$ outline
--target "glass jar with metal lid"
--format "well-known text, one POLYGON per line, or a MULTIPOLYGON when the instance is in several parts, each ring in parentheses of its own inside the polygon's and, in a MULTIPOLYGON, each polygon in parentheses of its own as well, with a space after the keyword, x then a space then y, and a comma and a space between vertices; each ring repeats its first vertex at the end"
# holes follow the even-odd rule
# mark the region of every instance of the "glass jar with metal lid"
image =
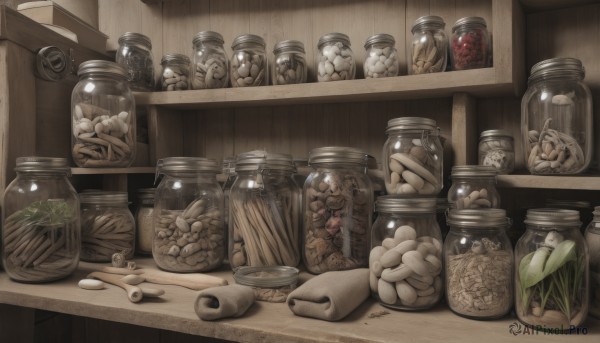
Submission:
POLYGON ((154 236, 154 227, 153 223, 154 219, 154 210, 155 188, 143 188, 137 190, 137 203, 135 215, 136 229, 136 247, 135 252, 140 255, 152 255, 152 247, 154 236))
POLYGON ((237 284, 245 285, 253 288, 257 300, 271 302, 285 302, 288 296, 296 287, 298 282, 299 270, 293 267, 285 266, 255 267, 247 266, 242 266, 238 268, 233 277, 237 284))
POLYGON ((453 166, 451 173, 452 185, 448 192, 448 198, 451 208, 460 209, 495 208, 500 208, 500 196, 496 188, 496 178, 497 172, 495 168, 490 166, 468 165, 462 165, 460 166, 453 166))
POLYGON ((164 175, 156 190, 154 206, 154 239, 152 249, 152 255, 157 265, 162 269, 174 272, 202 272, 214 269, 221 265, 225 254, 224 239, 225 232, 223 222, 223 192, 215 177, 221 170, 219 165, 215 160, 203 158, 189 157, 169 157, 157 161, 157 176, 164 175))
POLYGON ((439 131, 434 120, 428 118, 414 117, 402 117, 389 120, 386 128, 387 139, 383 147, 383 166, 386 189, 388 194, 410 194, 437 195, 443 187, 443 148, 439 138, 439 131))
POLYGON ((515 311, 519 320, 525 324, 554 332, 580 326, 586 320, 589 304, 589 264, 588 248, 580 231, 580 219, 578 211, 552 208, 542 208, 538 209, 529 209, 525 218, 526 230, 515 246, 515 311))
POLYGON ((244 34, 236 37, 232 43, 231 47, 233 51, 230 63, 230 75, 232 87, 242 87, 261 86, 268 85, 269 76, 268 75, 268 65, 266 51, 265 52, 266 44, 263 38, 253 34, 244 34))
POLYGON ((154 68, 152 50, 152 46, 150 38, 143 34, 132 32, 126 32, 120 36, 118 40, 119 46, 116 52, 115 62, 121 66, 126 70, 130 88, 135 91, 152 91, 154 88, 154 68))
POLYGON ((585 239, 588 246, 589 254, 590 289, 589 314, 595 318, 600 319, 600 206, 595 206, 593 214, 594 216, 592 221, 588 225, 585 232, 585 239))
POLYGON ((262 267, 267 266, 297 266, 300 260, 300 242, 299 229, 301 206, 299 199, 299 190, 292 177, 295 169, 291 155, 286 154, 270 153, 259 150, 239 154, 236 159, 236 169, 237 177, 230 191, 229 240, 229 259, 231 267, 235 271, 242 266, 262 267))
POLYGON ((193 51, 191 71, 193 73, 190 84, 190 89, 210 89, 227 88, 229 81, 229 62, 223 46, 224 42, 222 35, 213 31, 201 31, 196 34, 193 39, 193 51))
POLYGON ((102 60, 91 60, 81 63, 78 71, 79 81, 75 86, 71 94, 72 154, 74 162, 80 167, 129 167, 135 158, 136 144, 136 122, 135 101, 126 79, 126 71, 116 63, 102 60))
POLYGON ((400 198, 390 195, 378 197, 375 206, 378 216, 372 228, 371 252, 369 258, 370 280, 371 293, 383 306, 403 310, 422 310, 432 308, 441 298, 443 293, 442 270, 442 239, 440 229, 436 217, 436 198, 400 198))
POLYGON ((584 84, 585 70, 580 60, 573 58, 554 58, 539 62, 532 67, 527 90, 523 96, 521 104, 521 126, 526 165, 531 174, 550 175, 554 174, 563 175, 580 174, 587 170, 592 159, 593 129, 592 95, 588 86, 584 84))
POLYGON ((309 272, 317 274, 329 271, 353 269, 367 266, 371 235, 373 189, 371 181, 366 173, 368 157, 366 153, 358 149, 347 147, 322 147, 311 150, 309 154, 309 164, 312 169, 303 187, 304 215, 304 245, 303 250, 304 264, 309 272))
POLYGON ((494 319, 502 317, 508 314, 513 304, 513 248, 505 230, 510 226, 510 221, 506 216, 505 209, 487 209, 454 209, 449 211, 447 220, 450 230, 444 243, 444 255, 446 298, 450 309, 459 315, 473 319, 494 319))
POLYGON ((78 266, 81 243, 80 209, 79 199, 75 190, 69 181, 70 169, 67 159, 48 157, 18 157, 16 161, 16 178, 5 188, 2 213, 2 257, 3 267, 11 279, 21 282, 49 282, 69 276, 78 266))
POLYGON ((160 81, 161 83, 161 89, 164 91, 187 90, 188 88, 189 71, 190 65, 190 60, 188 56, 180 54, 165 54, 161 60, 162 72, 160 81))
POLYGON ((485 19, 480 17, 465 17, 456 21, 452 28, 451 49, 451 58, 453 70, 462 70, 491 67, 491 43, 485 19))
POLYGON ((350 46, 350 39, 346 34, 334 32, 321 36, 317 46, 318 50, 317 57, 317 81, 322 82, 345 80, 351 80, 355 78, 356 64, 354 56, 350 46))
POLYGON ((410 49, 408 49, 408 60, 411 64, 408 68, 409 75, 416 74, 421 74, 445 71, 447 63, 448 49, 448 38, 444 32, 445 23, 441 17, 432 15, 430 16, 423 16, 417 19, 411 28, 412 38, 410 49))
POLYGON ((307 79, 307 71, 304 44, 302 42, 295 40, 285 40, 277 43, 274 47, 273 52, 275 61, 272 66, 272 84, 277 85, 294 84, 305 83, 307 79))
POLYGON ((515 154, 514 151, 514 142, 512 134, 509 131, 496 129, 483 131, 480 135, 478 149, 479 165, 487 166, 491 166, 497 169, 498 174, 508 174, 514 171, 515 154))
POLYGON ((395 45, 395 38, 391 35, 382 33, 371 36, 367 39, 364 45, 365 51, 365 58, 363 66, 364 76, 365 78, 376 78, 397 76, 399 73, 399 62, 395 45))

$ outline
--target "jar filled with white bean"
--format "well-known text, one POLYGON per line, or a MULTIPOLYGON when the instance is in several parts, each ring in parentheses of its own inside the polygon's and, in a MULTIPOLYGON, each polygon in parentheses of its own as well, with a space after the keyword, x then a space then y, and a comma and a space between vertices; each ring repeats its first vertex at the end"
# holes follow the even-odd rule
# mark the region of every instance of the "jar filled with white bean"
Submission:
POLYGON ((514 169, 515 154, 514 151, 514 141, 511 133, 505 130, 487 130, 480 134, 478 150, 479 160, 479 165, 491 166, 497 169, 499 174, 510 174, 514 169))
POLYGON ((448 192, 448 201, 451 208, 460 209, 500 208, 500 196, 495 186, 497 171, 494 167, 489 166, 471 165, 461 165, 459 166, 453 166, 451 173, 452 185, 448 192))
POLYGON ((188 89, 188 84, 190 60, 186 55, 178 54, 166 54, 161 60, 162 71, 161 78, 161 90, 166 91, 184 90, 188 89))
POLYGON ((408 60, 410 64, 408 68, 409 75, 416 74, 421 74, 437 72, 442 72, 446 69, 448 53, 448 38, 444 31, 445 23, 441 17, 437 16, 423 16, 416 20, 411 30, 413 35, 410 48, 408 50, 408 60))
POLYGON ((364 75, 365 78, 376 78, 397 76, 399 72, 399 63, 396 49, 395 48, 395 39, 392 35, 382 33, 371 36, 366 41, 364 46, 366 53, 365 60, 363 65, 364 75))
POLYGON ((273 52, 275 60, 272 66, 272 85, 279 85, 305 83, 307 78, 307 72, 304 46, 302 42, 294 40, 287 40, 277 43, 274 47, 273 52))
POLYGON ((193 51, 191 67, 192 77, 190 81, 190 89, 214 89, 227 87, 229 78, 229 62, 223 46, 224 42, 223 37, 219 33, 212 31, 201 31, 196 34, 193 39, 193 51))
POLYGON ((251 34, 246 34, 235 37, 231 47, 233 52, 230 64, 230 75, 232 87, 242 87, 261 86, 268 85, 268 63, 265 49, 266 44, 263 38, 259 36, 251 34))
POLYGON ((334 33, 325 34, 319 39, 317 47, 318 48, 317 65, 317 78, 319 82, 323 82, 345 80, 351 80, 355 78, 356 64, 353 53, 350 47, 350 40, 348 36, 342 33, 334 33))

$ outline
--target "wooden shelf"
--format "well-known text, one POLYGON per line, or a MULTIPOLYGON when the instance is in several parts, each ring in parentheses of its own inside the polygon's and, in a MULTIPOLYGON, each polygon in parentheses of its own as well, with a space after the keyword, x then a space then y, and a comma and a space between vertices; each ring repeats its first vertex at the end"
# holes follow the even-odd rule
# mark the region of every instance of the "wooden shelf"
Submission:
POLYGON ((157 171, 155 167, 140 167, 118 168, 84 168, 75 167, 71 168, 72 175, 91 175, 114 174, 153 174, 157 171))
POLYGON ((527 175, 498 175, 496 178, 498 188, 523 188, 546 189, 557 189, 580 190, 600 190, 600 175, 596 176, 584 175, 586 176, 549 176, 527 175))
POLYGON ((600 1, 596 0, 520 0, 526 10, 534 12, 550 10, 572 7, 581 6, 595 3, 599 3, 600 1))

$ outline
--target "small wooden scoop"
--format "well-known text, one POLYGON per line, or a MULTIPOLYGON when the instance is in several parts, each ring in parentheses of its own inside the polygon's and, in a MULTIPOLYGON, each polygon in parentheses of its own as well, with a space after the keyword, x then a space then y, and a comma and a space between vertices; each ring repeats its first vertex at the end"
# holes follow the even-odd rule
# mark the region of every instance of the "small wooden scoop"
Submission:
POLYGON ((139 287, 136 285, 131 285, 127 283, 122 280, 123 276, 119 275, 101 272, 93 272, 88 274, 87 278, 93 278, 101 280, 105 282, 119 287, 127 291, 128 299, 132 302, 136 303, 142 300, 144 296, 149 297, 157 297, 164 294, 164 290, 160 289, 146 289, 139 287))
POLYGON ((142 268, 138 269, 134 269, 110 267, 103 267, 101 270, 106 273, 125 275, 135 274, 143 276, 146 282, 165 285, 175 285, 194 290, 201 290, 212 287, 228 285, 228 281, 220 277, 197 273, 183 274, 173 273, 151 269, 142 268))

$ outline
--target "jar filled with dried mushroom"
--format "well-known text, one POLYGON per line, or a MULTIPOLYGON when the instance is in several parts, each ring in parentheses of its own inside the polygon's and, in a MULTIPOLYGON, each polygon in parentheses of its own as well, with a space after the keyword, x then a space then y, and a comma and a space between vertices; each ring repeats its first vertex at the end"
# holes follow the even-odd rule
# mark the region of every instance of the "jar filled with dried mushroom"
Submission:
POLYGON ((261 86, 268 85, 269 76, 268 75, 269 70, 265 48, 266 44, 262 37, 252 34, 245 34, 236 37, 232 43, 232 55, 230 63, 230 77, 232 87, 242 87, 261 86))
POLYGON ((136 248, 135 252, 140 255, 152 255, 152 245, 154 237, 153 216, 154 210, 155 188, 143 188, 138 190, 137 206, 135 214, 136 230, 136 248))
POLYGON ((221 265, 225 254, 224 238, 223 203, 223 192, 215 176, 221 171, 220 165, 214 160, 205 158, 187 157, 168 157, 157 161, 157 176, 162 175, 162 179, 156 189, 154 207, 154 238, 152 248, 152 253, 155 263, 162 269, 173 272, 202 272, 214 269, 221 265))
POLYGON ((491 44, 490 37, 485 19, 480 17, 465 17, 456 21, 452 29, 452 36, 451 41, 450 54, 453 70, 462 70, 491 67, 491 44))
POLYGON ((136 144, 136 122, 135 101, 126 79, 127 73, 122 67, 113 62, 101 60, 91 60, 82 63, 78 70, 79 81, 73 89, 71 98, 72 150, 72 156, 75 163, 80 167, 129 167, 135 158, 136 144))
POLYGON ((11 279, 21 282, 49 282, 69 276, 78 266, 81 242, 79 197, 69 181, 70 168, 67 159, 46 157, 19 157, 16 161, 16 178, 5 188, 2 213, 2 257, 3 267, 11 279))
POLYGON ((440 229, 436 217, 436 198, 400 198, 390 195, 378 197, 375 206, 378 216, 373 226, 372 233, 371 250, 369 258, 370 281, 371 293, 383 306, 403 310, 422 310, 432 308, 441 298, 443 293, 442 270, 442 239, 440 229))
POLYGON ((292 177, 295 169, 291 155, 265 152, 259 150, 239 154, 236 159, 236 171, 238 175, 231 189, 229 204, 229 262, 235 272, 242 266, 262 267, 267 266, 286 266, 293 267, 297 266, 300 260, 300 242, 299 229, 301 206, 299 199, 299 190, 292 177))
POLYGON ((223 37, 219 33, 211 31, 201 31, 196 34, 193 39, 193 54, 192 56, 190 89, 208 89, 227 88, 229 80, 229 62, 223 46, 224 42, 223 37))
POLYGON ((389 120, 386 129, 387 139, 383 147, 383 165, 385 185, 388 194, 404 194, 437 195, 443 187, 443 148, 439 138, 439 131, 434 120, 428 118, 414 117, 402 117, 389 120))
POLYGON ((500 130, 496 129, 483 131, 480 135, 478 149, 479 161, 479 165, 487 166, 491 166, 497 169, 498 174, 508 174, 514 171, 514 166, 515 156, 514 151, 514 141, 511 133, 505 130, 500 130))
POLYGON ((395 38, 391 35, 382 33, 374 35, 368 38, 364 44, 365 52, 365 60, 363 66, 364 75, 365 79, 370 78, 377 78, 397 76, 399 73, 399 61, 395 45, 395 38))
POLYGON ((408 49, 408 60, 412 64, 408 66, 408 75, 440 72, 445 71, 447 62, 448 50, 448 38, 444 32, 445 23, 440 16, 424 16, 417 19, 411 28, 412 38, 410 49, 408 49))
POLYGON ((462 165, 460 166, 453 166, 451 173, 452 184, 448 192, 448 201, 451 208, 460 209, 500 208, 500 196, 496 188, 496 180, 497 170, 493 167, 489 166, 469 165, 462 165))
POLYGON ((356 66, 356 62, 352 51, 350 47, 350 39, 346 34, 334 32, 320 36, 317 47, 317 81, 322 82, 345 80, 351 80, 355 78, 356 66))
POLYGON ((188 89, 189 70, 190 66, 190 60, 188 56, 180 54, 166 54, 161 60, 162 72, 160 81, 161 83, 161 90, 165 91, 186 90, 188 89))
POLYGON ((304 44, 302 42, 295 40, 285 40, 279 42, 275 45, 273 50, 274 58, 274 62, 272 66, 272 84, 277 85, 294 84, 305 83, 307 79, 307 71, 304 44))
POLYGON ((593 213, 594 215, 592 222, 590 222, 585 231, 585 239, 587 243, 589 252, 590 289, 589 314, 595 318, 600 319, 600 206, 596 206, 593 213))
POLYGON ((373 186, 366 172, 367 168, 368 155, 360 150, 348 147, 322 147, 311 150, 309 154, 309 164, 312 169, 303 187, 304 215, 304 244, 303 251, 304 263, 308 271, 315 274, 331 271, 353 269, 367 266, 371 235, 371 225, 373 197, 373 186))
POLYGON ((522 99, 521 106, 521 126, 526 165, 531 174, 550 175, 556 174, 563 175, 579 174, 584 172, 588 167, 592 158, 593 130, 592 96, 589 88, 583 81, 586 72, 580 60, 573 58, 554 58, 539 62, 532 67, 530 76, 528 80, 528 88, 522 99))
POLYGON ((135 91, 152 91, 154 88, 154 68, 152 50, 152 46, 150 38, 140 33, 130 32, 126 32, 120 36, 118 40, 119 46, 116 52, 115 62, 123 67, 127 72, 127 78, 130 88, 135 91))
POLYGON ((450 230, 444 243, 444 256, 446 296, 447 302, 451 310, 459 315, 473 319, 494 319, 502 317, 508 314, 513 304, 513 252, 511 243, 505 230, 511 225, 504 209, 453 209, 448 214, 448 223, 450 230))
POLYGON ((589 303, 589 261, 588 248, 579 228, 581 223, 578 211, 552 208, 528 209, 525 220, 526 230, 515 246, 515 311, 519 320, 525 324, 555 331, 580 326, 585 320, 588 313, 589 303))
POLYGON ((297 287, 299 271, 296 267, 282 266, 258 267, 242 266, 235 272, 233 277, 237 284, 248 286, 253 288, 257 300, 271 302, 285 302, 289 294, 297 287))

